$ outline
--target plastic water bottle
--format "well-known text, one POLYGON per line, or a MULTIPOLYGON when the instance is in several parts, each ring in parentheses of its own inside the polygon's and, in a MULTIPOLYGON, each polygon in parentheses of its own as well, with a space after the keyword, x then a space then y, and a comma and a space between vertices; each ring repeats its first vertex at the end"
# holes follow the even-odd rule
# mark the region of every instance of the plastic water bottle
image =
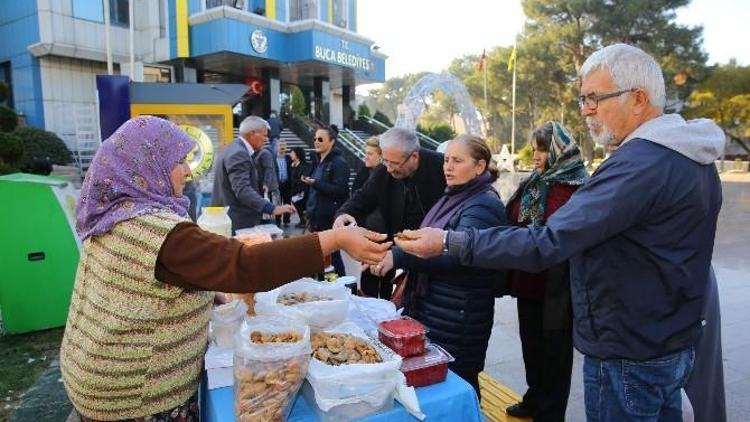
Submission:
POLYGON ((231 237, 232 233, 232 222, 228 214, 229 207, 203 207, 201 216, 198 219, 197 223, 200 228, 207 231, 228 237, 231 237))

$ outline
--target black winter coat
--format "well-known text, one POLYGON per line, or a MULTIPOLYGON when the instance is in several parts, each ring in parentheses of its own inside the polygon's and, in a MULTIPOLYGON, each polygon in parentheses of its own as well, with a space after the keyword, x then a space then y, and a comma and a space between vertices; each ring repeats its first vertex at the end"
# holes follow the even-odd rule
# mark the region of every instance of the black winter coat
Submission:
POLYGON ((321 163, 316 156, 311 176, 315 181, 310 187, 306 208, 307 216, 314 232, 331 228, 336 210, 349 198, 349 185, 350 167, 337 148, 335 147, 321 163))
MULTIPOLYGON (((360 224, 364 224, 365 218, 378 208, 382 209, 382 216, 384 220, 389 238, 394 234, 405 229, 417 229, 418 227, 404 227, 405 198, 405 189, 403 181, 393 178, 386 170, 385 165, 380 165, 373 169, 373 173, 361 189, 352 193, 352 197, 338 209, 337 215, 346 214, 352 215, 360 224)), ((422 218, 443 194, 446 186, 443 171, 443 155, 434 151, 422 148, 419 153, 420 159, 419 167, 413 176, 422 211, 422 218)))
MULTIPOLYGON (((450 367, 465 372, 478 372, 483 370, 487 347, 493 324, 495 296, 494 291, 498 276, 498 271, 465 266, 461 265, 458 258, 444 255, 425 260, 406 254, 398 248, 393 248, 394 268, 403 268, 411 272, 419 272, 428 275, 428 287, 427 294, 420 298, 418 302, 408 308, 413 309, 411 316, 426 325, 429 329, 428 338, 441 346, 454 356, 455 360, 450 367)), ((461 231, 467 228, 483 229, 507 224, 504 206, 495 191, 489 191, 469 198, 444 228, 453 231, 461 231)))

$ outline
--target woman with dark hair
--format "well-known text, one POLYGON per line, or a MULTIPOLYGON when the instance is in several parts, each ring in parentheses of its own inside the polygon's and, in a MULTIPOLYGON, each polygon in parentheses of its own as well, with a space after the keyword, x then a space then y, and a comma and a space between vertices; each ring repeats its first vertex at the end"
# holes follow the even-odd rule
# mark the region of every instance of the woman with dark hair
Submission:
MULTIPOLYGON (((517 298, 519 329, 528 388, 521 402, 507 408, 507 414, 516 417, 531 417, 536 421, 564 421, 570 386, 573 354, 568 263, 565 262, 540 273, 510 272, 511 294, 517 298)), ((563 206, 588 176, 582 161, 579 149, 574 139, 562 125, 556 122, 549 122, 533 131, 530 143, 534 151, 535 168, 529 178, 522 182, 508 203, 508 217, 512 224, 517 226, 544 225, 549 217, 558 209, 563 206)))
POLYGON ((291 183, 291 193, 292 202, 296 209, 300 219, 300 221, 297 225, 298 228, 304 228, 306 225, 306 219, 305 214, 306 204, 309 188, 302 180, 302 176, 310 176, 311 168, 310 163, 307 161, 305 149, 301 147, 293 147, 290 153, 291 161, 291 173, 290 177, 291 183))
MULTIPOLYGON (((445 255, 428 259, 421 259, 405 253, 399 248, 394 248, 386 256, 383 262, 369 269, 376 275, 383 275, 393 268, 404 268, 408 273, 403 301, 406 314, 425 324, 430 329, 429 338, 452 354, 455 359, 449 368, 471 384, 479 395, 478 374, 483 370, 488 342, 492 329, 494 313, 494 291, 497 278, 497 271, 461 266, 458 258, 445 255)), ((461 135, 450 142, 445 152, 443 168, 447 186, 444 194, 429 211, 423 221, 421 227, 431 227, 453 230, 461 230, 472 227, 482 229, 506 224, 505 210, 498 194, 492 186, 498 175, 498 170, 491 165, 491 153, 485 142, 476 136, 461 135)))
MULTIPOLYGON (((349 183, 350 167, 338 149, 334 148, 337 140, 338 130, 334 124, 330 126, 318 128, 315 133, 314 144, 317 155, 313 161, 313 168, 310 176, 302 176, 301 180, 309 186, 309 193, 306 205, 307 216, 310 230, 314 232, 326 230, 332 227, 336 211, 349 198, 349 183)), ((332 258, 336 274, 345 275, 343 263, 339 254, 335 253, 332 258)))

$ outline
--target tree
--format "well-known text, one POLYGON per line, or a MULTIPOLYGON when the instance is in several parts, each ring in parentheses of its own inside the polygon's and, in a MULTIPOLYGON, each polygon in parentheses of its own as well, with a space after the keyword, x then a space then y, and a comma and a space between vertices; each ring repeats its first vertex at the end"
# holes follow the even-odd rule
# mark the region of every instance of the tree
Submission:
POLYGON ((306 108, 304 95, 300 88, 294 85, 289 88, 289 94, 291 98, 291 111, 294 116, 305 116, 305 108, 306 108))
MULTIPOLYGON (((578 137, 588 158, 592 157, 593 144, 588 138, 583 122, 574 103, 580 84, 576 74, 586 57, 592 52, 604 46, 619 42, 635 45, 654 56, 664 71, 670 103, 675 103, 689 95, 694 82, 702 77, 705 67, 706 55, 701 49, 702 28, 681 26, 675 23, 675 10, 688 4, 690 0, 611 0, 604 2, 585 0, 522 0, 522 7, 528 19, 524 31, 525 35, 519 40, 518 66, 526 60, 525 52, 535 59, 547 57, 542 60, 536 60, 537 70, 532 78, 519 74, 529 87, 546 88, 549 101, 555 101, 557 105, 545 104, 531 104, 533 125, 541 124, 549 116, 560 116, 565 119, 565 123, 578 137), (679 86, 673 77, 678 74, 683 75, 676 81, 683 82, 679 86)), ((535 89, 528 92, 536 94, 535 89)))
POLYGON ((387 116, 389 120, 395 120, 397 116, 397 106, 402 103, 408 93, 417 81, 423 77, 428 72, 422 72, 414 74, 408 74, 404 76, 392 78, 388 80, 379 88, 370 91, 369 95, 375 104, 374 108, 387 116))
POLYGON ((366 104, 361 104, 358 108, 357 115, 361 117, 371 117, 371 113, 369 108, 368 108, 366 104))
POLYGON ((728 64, 717 66, 712 69, 706 79, 697 84, 696 90, 690 95, 686 111, 686 115, 690 117, 708 117, 714 120, 729 135, 735 138, 750 137, 750 66, 738 66, 735 60, 728 64))

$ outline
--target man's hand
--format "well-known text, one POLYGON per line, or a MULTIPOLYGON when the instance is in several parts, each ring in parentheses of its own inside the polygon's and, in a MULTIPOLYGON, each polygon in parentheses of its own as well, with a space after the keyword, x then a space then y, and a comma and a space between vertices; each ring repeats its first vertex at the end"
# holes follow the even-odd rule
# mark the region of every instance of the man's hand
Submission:
POLYGON ((443 246, 443 238, 446 232, 441 229, 427 227, 417 230, 405 230, 402 235, 395 238, 395 242, 403 251, 421 258, 428 258, 441 255, 443 246))
POLYGON ((292 214, 296 213, 296 209, 294 206, 290 205, 277 205, 273 210, 271 214, 273 216, 279 216, 283 214, 292 214))
POLYGON ((376 276, 381 277, 385 276, 394 266, 393 257, 392 251, 389 250, 386 254, 384 259, 379 263, 375 265, 370 265, 369 268, 371 273, 376 276))
POLYGON ((301 176, 301 181, 306 184, 308 185, 312 185, 315 183, 315 179, 312 178, 307 176, 301 176))
POLYGON ((354 258, 359 261, 371 265, 375 265, 381 262, 385 257, 386 253, 391 246, 393 242, 377 243, 386 239, 386 235, 370 231, 360 227, 344 227, 332 230, 335 236, 336 249, 340 249, 345 251, 354 258))
POLYGON ((339 228, 347 226, 356 226, 357 224, 356 219, 352 216, 348 214, 342 214, 336 218, 333 224, 333 228, 339 228))

